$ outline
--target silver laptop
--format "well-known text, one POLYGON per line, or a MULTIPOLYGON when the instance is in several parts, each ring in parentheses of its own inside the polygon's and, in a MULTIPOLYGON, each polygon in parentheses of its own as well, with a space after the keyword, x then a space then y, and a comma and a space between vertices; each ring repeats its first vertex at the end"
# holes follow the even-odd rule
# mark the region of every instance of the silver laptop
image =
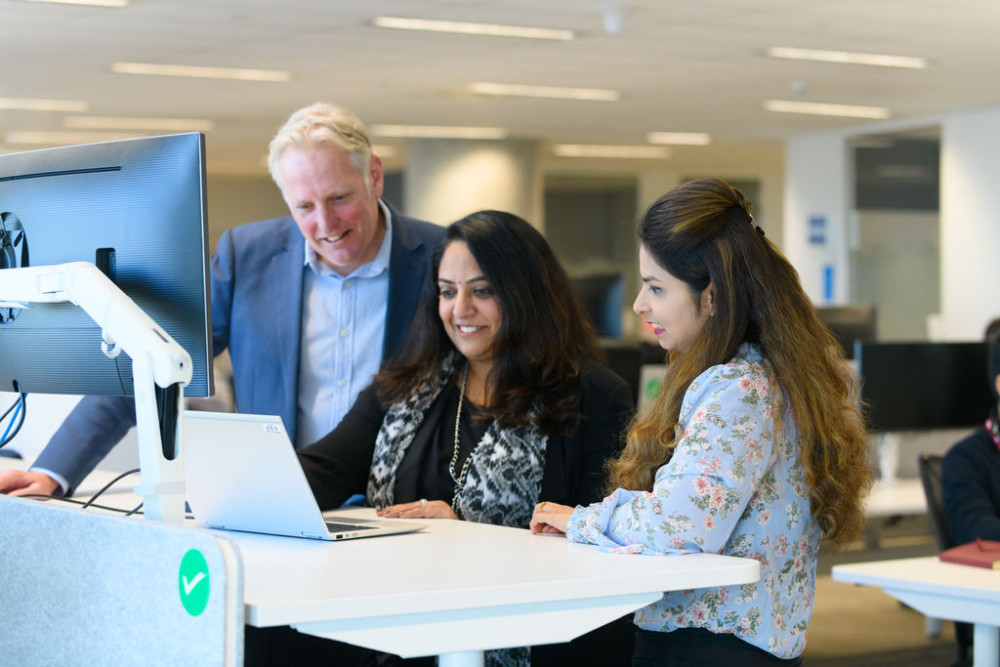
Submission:
POLYGON ((351 517, 344 520, 325 518, 317 504, 280 418, 275 416, 197 411, 184 411, 181 428, 184 446, 186 495, 196 521, 205 527, 326 540, 342 540, 412 532, 423 529, 423 525, 392 520, 368 520, 351 517))

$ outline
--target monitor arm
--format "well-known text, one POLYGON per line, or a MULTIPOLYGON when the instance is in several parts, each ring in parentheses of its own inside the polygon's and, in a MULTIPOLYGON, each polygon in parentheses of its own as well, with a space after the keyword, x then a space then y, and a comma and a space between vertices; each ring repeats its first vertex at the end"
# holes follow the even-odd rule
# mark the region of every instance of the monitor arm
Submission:
POLYGON ((49 266, 38 266, 0 270, 0 308, 30 308, 32 303, 71 302, 81 307, 102 329, 102 351, 111 358, 124 350, 132 360, 134 393, 142 484, 135 491, 143 497, 145 517, 176 523, 184 521, 183 465, 179 416, 183 401, 183 387, 192 379, 192 362, 190 356, 103 273, 93 265, 85 262, 73 262, 49 266))

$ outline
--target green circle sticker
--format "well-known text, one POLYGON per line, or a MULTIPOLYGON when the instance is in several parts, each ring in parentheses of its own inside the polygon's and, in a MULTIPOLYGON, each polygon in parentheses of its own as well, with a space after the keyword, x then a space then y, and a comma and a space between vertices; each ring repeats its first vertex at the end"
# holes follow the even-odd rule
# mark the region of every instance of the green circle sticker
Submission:
POLYGON ((210 582, 207 562, 201 552, 195 549, 190 549, 183 557, 179 568, 178 583, 180 599, 185 610, 192 616, 198 616, 206 609, 209 600, 210 582))
POLYGON ((650 379, 645 386, 645 394, 648 399, 655 400, 659 395, 662 385, 662 381, 659 379, 650 379))

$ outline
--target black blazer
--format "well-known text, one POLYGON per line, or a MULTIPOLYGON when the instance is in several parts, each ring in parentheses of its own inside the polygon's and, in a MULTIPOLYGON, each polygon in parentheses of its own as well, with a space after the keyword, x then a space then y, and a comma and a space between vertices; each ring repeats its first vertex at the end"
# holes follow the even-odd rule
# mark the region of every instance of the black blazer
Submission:
MULTIPOLYGON (((623 435, 633 411, 632 391, 624 380, 596 362, 588 361, 582 365, 577 392, 582 420, 569 436, 553 435, 548 439, 540 499, 568 505, 589 504, 603 498, 605 462, 619 453, 624 443, 623 435)), ((377 435, 388 407, 380 404, 371 385, 359 397, 354 405, 338 426, 321 440, 298 452, 301 464, 318 502, 324 510, 338 507, 353 494, 365 494, 377 435)), ((397 502, 411 502, 418 499, 397 497, 397 502)))

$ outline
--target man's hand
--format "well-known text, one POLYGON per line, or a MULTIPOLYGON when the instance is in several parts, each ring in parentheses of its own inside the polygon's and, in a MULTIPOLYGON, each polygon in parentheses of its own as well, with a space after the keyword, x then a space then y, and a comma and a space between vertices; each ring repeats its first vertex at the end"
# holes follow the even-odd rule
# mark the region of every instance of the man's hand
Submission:
POLYGON ((31 494, 52 495, 59 485, 56 481, 43 473, 9 469, 0 471, 0 493, 16 496, 31 494))

